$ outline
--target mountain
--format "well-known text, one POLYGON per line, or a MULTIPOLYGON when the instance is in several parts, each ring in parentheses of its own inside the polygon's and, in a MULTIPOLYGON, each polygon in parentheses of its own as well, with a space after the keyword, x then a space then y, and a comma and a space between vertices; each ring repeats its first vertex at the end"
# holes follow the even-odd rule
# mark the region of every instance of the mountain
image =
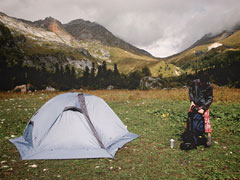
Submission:
POLYGON ((236 25, 233 29, 229 30, 225 30, 220 33, 216 35, 209 33, 205 35, 188 48, 185 50, 179 53, 172 56, 166 58, 165 60, 170 63, 172 63, 186 70, 190 70, 190 64, 195 61, 200 60, 201 58, 210 54, 214 51, 218 51, 220 53, 224 53, 228 51, 238 51, 240 48, 240 26, 236 25))
POLYGON ((87 65, 90 69, 92 66, 92 61, 98 64, 102 64, 105 60, 109 68, 113 69, 116 63, 119 71, 126 74, 141 69, 146 66, 152 66, 161 61, 160 65, 158 69, 154 68, 152 73, 156 76, 160 74, 166 77, 175 75, 176 66, 171 66, 171 70, 164 68, 168 63, 154 57, 146 51, 133 46, 130 44, 116 37, 109 31, 106 28, 95 22, 86 21, 81 19, 74 20, 66 24, 63 24, 59 21, 51 17, 48 17, 43 20, 34 21, 34 22, 27 20, 10 17, 3 13, 0 13, 0 22, 11 31, 13 38, 17 40, 21 37, 25 41, 18 41, 17 45, 23 54, 24 58, 23 63, 28 66, 33 66, 40 67, 45 65, 48 70, 54 71, 56 64, 64 67, 68 65, 77 69, 77 72, 83 71, 87 65))
POLYGON ((240 88, 240 75, 239 71, 240 67, 240 26, 236 25, 233 29, 224 31, 216 35, 208 34, 204 36, 187 49, 180 53, 174 55, 165 59, 169 63, 179 67, 184 72, 181 81, 185 78, 186 80, 192 78, 196 72, 203 71, 207 72, 212 82, 220 86, 225 85, 232 87, 236 87, 240 88))
POLYGON ((81 71, 87 66, 91 68, 93 62, 100 64, 104 61, 108 62, 109 67, 113 69, 114 63, 117 63, 120 72, 128 73, 134 70, 139 69, 152 62, 158 61, 158 60, 145 51, 143 51, 117 38, 110 32, 103 27, 94 23, 89 23, 93 25, 93 29, 91 29, 89 25, 86 25, 85 32, 91 35, 92 38, 81 39, 76 37, 76 34, 71 34, 70 31, 74 24, 78 27, 79 23, 79 20, 71 22, 65 25, 63 25, 57 20, 51 17, 48 17, 43 20, 33 22, 26 20, 10 17, 3 13, 0 13, 0 22, 10 30, 14 39, 19 39, 19 37, 24 37, 25 41, 16 43, 24 55, 24 64, 30 66, 41 66, 45 63, 46 68, 54 71, 56 62, 62 66, 70 65, 81 71), (111 39, 115 39, 113 43, 115 46, 111 45, 111 39), (121 46, 126 48, 122 50, 121 46), (105 34, 106 36, 99 38, 105 34), (95 35, 94 33, 100 33, 95 35))
POLYGON ((146 51, 133 46, 130 44, 120 39, 115 36, 109 31, 106 28, 95 22, 86 21, 82 19, 78 19, 65 24, 64 25, 65 29, 77 39, 80 40, 96 40, 101 42, 105 45, 109 46, 118 47, 124 50, 126 50, 135 54, 150 56, 151 57, 152 55, 148 52, 146 51))
MULTIPOLYGON (((226 83, 229 82, 236 83, 238 78, 236 67, 240 68, 238 64, 240 60, 240 25, 236 25, 232 30, 226 30, 216 35, 209 33, 204 36, 187 49, 182 52, 166 58, 162 59, 155 58, 149 53, 131 45, 115 36, 104 27, 95 22, 86 21, 81 19, 74 20, 64 25, 56 19, 48 17, 43 20, 32 21, 10 17, 3 13, 0 13, 0 47, 1 45, 0 58, 1 70, 3 66, 7 68, 10 66, 11 72, 15 72, 14 67, 18 69, 25 67, 29 68, 33 67, 37 70, 42 70, 52 72, 63 70, 70 71, 73 67, 78 76, 82 76, 84 70, 87 69, 91 70, 93 62, 98 66, 106 62, 107 67, 113 70, 116 64, 120 73, 128 74, 137 71, 141 71, 145 66, 149 68, 153 76, 170 77, 174 76, 182 78, 181 75, 192 74, 197 71, 202 70, 211 71, 215 75, 224 74, 223 68, 227 69, 228 74, 222 82, 226 83)), ((138 72, 134 75, 138 76, 138 72)))

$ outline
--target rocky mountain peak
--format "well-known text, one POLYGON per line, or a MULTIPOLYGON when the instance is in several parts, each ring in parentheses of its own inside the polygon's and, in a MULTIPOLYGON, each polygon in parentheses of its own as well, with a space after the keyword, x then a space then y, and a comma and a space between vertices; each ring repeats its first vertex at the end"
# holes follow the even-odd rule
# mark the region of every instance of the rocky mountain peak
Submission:
POLYGON ((132 52, 137 54, 144 55, 152 57, 153 56, 149 53, 143 50, 133 46, 132 45, 117 37, 112 34, 111 32, 101 25, 95 22, 86 21, 82 19, 77 19, 63 25, 67 32, 68 32, 77 39, 80 40, 94 40, 99 41, 105 45, 109 46, 118 47, 124 50, 132 52))
POLYGON ((36 26, 41 27, 45 29, 56 33, 57 32, 63 29, 64 29, 60 21, 57 20, 51 17, 48 17, 43 20, 40 20, 33 22, 36 26))
POLYGON ((98 23, 89 21, 87 20, 80 19, 76 19, 76 20, 71 21, 68 23, 66 24, 69 25, 86 25, 90 26, 99 25, 98 23))

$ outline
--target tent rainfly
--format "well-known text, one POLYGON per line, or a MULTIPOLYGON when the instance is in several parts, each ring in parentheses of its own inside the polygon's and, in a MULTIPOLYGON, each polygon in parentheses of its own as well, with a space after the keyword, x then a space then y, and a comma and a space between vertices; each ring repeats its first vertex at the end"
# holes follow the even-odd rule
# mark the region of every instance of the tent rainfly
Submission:
POLYGON ((117 150, 127 143, 138 137, 138 135, 129 132, 120 119, 106 103, 104 100, 96 96, 79 93, 66 93, 57 96, 45 103, 33 116, 29 121, 22 136, 10 140, 17 148, 23 160, 38 159, 70 159, 93 158, 114 158, 117 150))

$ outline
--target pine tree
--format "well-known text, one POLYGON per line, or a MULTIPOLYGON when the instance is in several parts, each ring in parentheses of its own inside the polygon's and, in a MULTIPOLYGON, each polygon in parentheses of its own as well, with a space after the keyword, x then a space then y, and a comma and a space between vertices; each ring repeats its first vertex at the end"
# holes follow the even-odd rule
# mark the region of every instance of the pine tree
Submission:
POLYGON ((95 63, 93 62, 92 61, 92 66, 90 74, 92 80, 93 79, 95 78, 95 71, 96 71, 95 67, 95 63))
POLYGON ((89 80, 90 76, 89 70, 90 71, 87 65, 85 68, 85 70, 83 74, 83 84, 86 88, 89 84, 89 80))
POLYGON ((107 70, 107 66, 106 61, 103 61, 102 66, 103 77, 105 75, 106 75, 107 70))
POLYGON ((95 64, 96 63, 92 62, 91 72, 90 73, 89 88, 94 89, 96 88, 95 81, 96 83, 95 78, 95 70, 96 72, 95 64))
POLYGON ((118 69, 116 62, 114 65, 114 76, 116 77, 120 75, 118 69))
POLYGON ((142 73, 144 77, 147 76, 151 76, 152 75, 149 68, 146 66, 145 65, 142 69, 142 73))
POLYGON ((141 72, 140 72, 137 70, 133 72, 129 75, 128 80, 128 88, 131 89, 137 89, 139 87, 141 76, 142 78, 141 72))

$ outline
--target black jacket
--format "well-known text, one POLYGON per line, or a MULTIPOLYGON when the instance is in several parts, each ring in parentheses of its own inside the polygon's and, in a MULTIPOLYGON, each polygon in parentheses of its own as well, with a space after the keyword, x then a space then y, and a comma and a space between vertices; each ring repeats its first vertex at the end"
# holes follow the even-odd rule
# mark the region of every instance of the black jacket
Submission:
POLYGON ((189 95, 190 101, 193 101, 196 105, 201 106, 205 111, 210 108, 209 107, 211 104, 213 100, 213 89, 210 83, 209 82, 204 85, 200 85, 200 81, 201 80, 197 79, 196 80, 195 79, 189 89, 189 95))

